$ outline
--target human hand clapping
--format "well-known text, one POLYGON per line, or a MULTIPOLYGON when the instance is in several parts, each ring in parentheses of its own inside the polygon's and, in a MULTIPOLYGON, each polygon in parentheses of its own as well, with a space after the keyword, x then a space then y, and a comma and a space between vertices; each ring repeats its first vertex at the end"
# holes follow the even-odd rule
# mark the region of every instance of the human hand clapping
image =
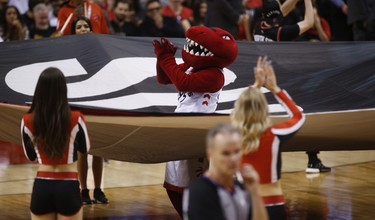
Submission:
POLYGON ((265 56, 266 57, 259 56, 258 59, 256 67, 254 67, 254 73, 255 81, 253 86, 257 88, 262 88, 260 87, 264 86, 265 80, 265 74, 264 70, 265 62, 267 61, 267 57, 265 56))
POLYGON ((267 56, 262 57, 260 56, 257 61, 257 65, 254 69, 254 73, 255 81, 254 86, 258 88, 262 87, 262 86, 268 89, 273 93, 276 93, 280 91, 280 89, 277 84, 276 76, 273 68, 272 63, 268 58, 267 56))

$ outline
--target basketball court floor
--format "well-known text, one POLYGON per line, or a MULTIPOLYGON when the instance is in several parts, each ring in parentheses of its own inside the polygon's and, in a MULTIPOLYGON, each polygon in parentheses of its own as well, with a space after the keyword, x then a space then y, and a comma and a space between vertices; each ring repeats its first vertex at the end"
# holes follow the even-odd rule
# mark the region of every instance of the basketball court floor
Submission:
MULTIPOLYGON (((348 220, 375 220, 375 151, 333 151, 331 152, 321 152, 319 156, 326 166, 332 166, 332 171, 328 173, 314 174, 306 174, 304 170, 307 162, 307 155, 303 152, 283 153, 283 167, 282 182, 284 193, 286 197, 286 206, 291 220, 323 220, 327 219, 348 220)), ((103 186, 104 190, 110 202, 109 204, 97 204, 84 206, 84 219, 89 220, 160 220, 175 220, 180 219, 172 206, 162 185, 164 178, 164 163, 156 164, 138 164, 110 160, 104 165, 103 186)), ((30 219, 29 210, 30 195, 34 178, 36 173, 37 165, 27 161, 18 145, 8 145, 0 144, 0 219, 30 219)), ((93 188, 92 174, 89 172, 89 188, 93 188)))

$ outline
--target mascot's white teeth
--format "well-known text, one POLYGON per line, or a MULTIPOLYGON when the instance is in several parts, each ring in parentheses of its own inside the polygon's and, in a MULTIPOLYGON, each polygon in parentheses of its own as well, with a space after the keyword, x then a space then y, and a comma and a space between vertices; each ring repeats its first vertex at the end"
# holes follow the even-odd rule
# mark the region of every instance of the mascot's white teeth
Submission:
POLYGON ((197 56, 214 56, 214 54, 208 50, 208 49, 194 41, 188 38, 186 38, 187 45, 184 45, 184 51, 192 55, 197 56))

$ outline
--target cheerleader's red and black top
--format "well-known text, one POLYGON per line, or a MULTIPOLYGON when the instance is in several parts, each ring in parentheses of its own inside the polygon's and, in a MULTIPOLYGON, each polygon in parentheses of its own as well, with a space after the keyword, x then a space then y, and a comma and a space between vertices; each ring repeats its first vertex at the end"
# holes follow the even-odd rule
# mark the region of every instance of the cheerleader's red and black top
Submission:
POLYGON ((63 157, 59 159, 52 160, 47 157, 43 149, 44 144, 40 140, 35 146, 33 142, 34 136, 33 119, 32 114, 24 114, 21 124, 22 143, 25 155, 29 160, 34 161, 37 159, 39 164, 52 165, 70 164, 74 162, 78 159, 78 151, 85 153, 89 151, 90 147, 90 143, 83 115, 77 111, 71 111, 70 127, 69 132, 68 142, 66 147, 64 151, 63 157))
POLYGON ((242 160, 242 164, 249 163, 255 168, 259 175, 260 179, 260 184, 274 183, 281 178, 281 148, 284 142, 293 136, 302 126, 305 120, 303 113, 299 109, 286 91, 282 90, 274 95, 277 100, 284 108, 290 117, 287 121, 268 128, 263 134, 260 139, 259 148, 255 151, 243 155, 242 160))

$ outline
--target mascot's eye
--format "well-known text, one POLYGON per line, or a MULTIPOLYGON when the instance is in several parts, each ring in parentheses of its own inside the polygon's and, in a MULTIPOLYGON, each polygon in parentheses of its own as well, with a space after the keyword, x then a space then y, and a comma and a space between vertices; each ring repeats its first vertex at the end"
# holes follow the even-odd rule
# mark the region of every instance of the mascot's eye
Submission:
POLYGON ((228 35, 225 35, 221 37, 226 40, 230 40, 230 37, 228 35))

